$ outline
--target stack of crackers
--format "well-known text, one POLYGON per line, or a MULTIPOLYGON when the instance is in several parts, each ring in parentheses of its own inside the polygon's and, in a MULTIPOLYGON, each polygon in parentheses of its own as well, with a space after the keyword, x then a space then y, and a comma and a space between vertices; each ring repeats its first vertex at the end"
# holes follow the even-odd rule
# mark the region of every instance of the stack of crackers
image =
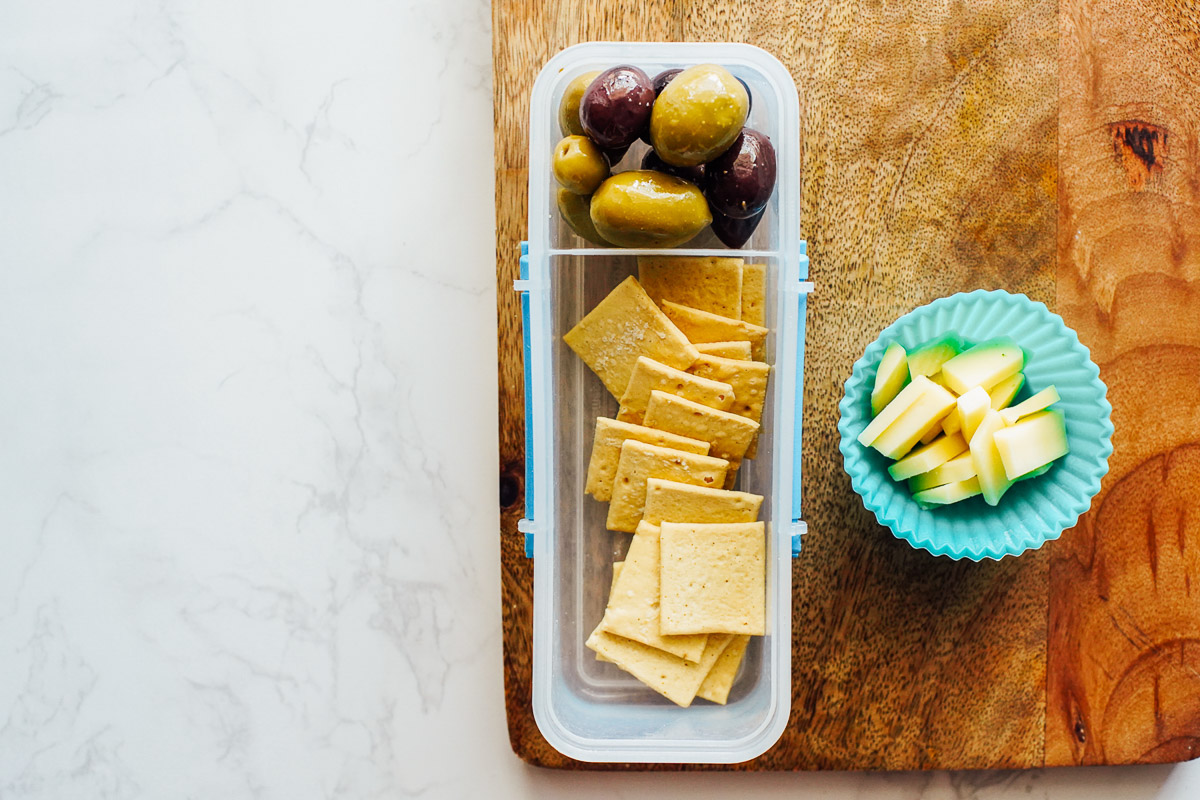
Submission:
POLYGON ((608 504, 607 529, 634 534, 624 561, 615 565, 611 592, 603 619, 586 642, 599 659, 614 663, 677 704, 688 707, 696 696, 724 704, 751 636, 765 633, 765 529, 757 519, 763 496, 733 490, 740 464, 756 454, 767 384, 764 265, 746 265, 741 258, 640 257, 638 279, 628 277, 563 337, 621 403, 616 418, 598 418, 584 491, 608 504))

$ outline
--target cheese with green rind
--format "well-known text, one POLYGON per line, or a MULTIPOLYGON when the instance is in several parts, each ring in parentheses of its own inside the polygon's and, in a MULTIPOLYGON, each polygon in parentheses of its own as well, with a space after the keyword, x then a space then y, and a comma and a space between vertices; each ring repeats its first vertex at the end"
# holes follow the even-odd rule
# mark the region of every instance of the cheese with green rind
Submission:
POLYGON ((878 368, 871 396, 872 415, 876 415, 892 401, 909 380, 909 373, 906 353, 902 345, 893 341, 885 351, 878 368))
POLYGON ((990 404, 993 409, 999 410, 1008 408, 1025 383, 1025 375, 1020 371, 997 384, 988 391, 990 398, 990 404))
POLYGON ((907 386, 870 422, 859 436, 858 441, 865 446, 870 446, 886 429, 893 422, 912 405, 918 401, 927 387, 933 385, 928 379, 919 376, 907 386))
POLYGON ((955 403, 955 398, 951 393, 921 376, 913 379, 915 385, 918 378, 924 381, 925 388, 919 400, 908 408, 873 442, 872 446, 882 454, 893 459, 899 459, 906 455, 931 428, 938 425, 955 403))
POLYGON ((914 495, 914 500, 924 507, 928 508, 933 506, 953 504, 981 493, 981 485, 978 477, 971 477, 962 481, 947 484, 919 492, 914 495))
POLYGON ((971 440, 970 450, 982 493, 988 505, 996 506, 1011 484, 995 443, 994 435, 1005 427, 998 411, 989 408, 971 440))
POLYGON ((889 467, 889 473, 894 480, 899 481, 927 472, 938 467, 967 450, 967 443, 960 434, 942 437, 912 452, 889 467))
POLYGON ((980 386, 986 391, 1007 378, 1021 371, 1024 365, 1024 352, 1011 337, 1004 336, 976 345, 946 362, 942 367, 942 373, 947 385, 958 394, 964 394, 975 386, 980 386))
POLYGON ((969 450, 926 473, 914 476, 908 480, 908 488, 914 493, 950 483, 963 481, 976 476, 972 458, 969 450))
POLYGON ((962 434, 967 442, 971 441, 990 406, 990 397, 986 391, 977 386, 964 394, 957 399, 957 413, 961 422, 962 434))
POLYGON ((963 345, 956 333, 948 333, 923 345, 909 353, 907 358, 910 375, 934 376, 941 370, 944 364, 962 351, 963 345))
POLYGON ((1043 410, 1020 419, 1016 424, 1002 428, 994 433, 994 442, 1004 469, 1006 476, 1021 476, 1052 462, 1068 453, 1069 448, 1063 415, 1055 410, 1043 410))
POLYGON ((1013 425, 1021 418, 1047 408, 1061 399, 1055 386, 1051 385, 1015 406, 1002 410, 1001 415, 1007 425, 1013 425))

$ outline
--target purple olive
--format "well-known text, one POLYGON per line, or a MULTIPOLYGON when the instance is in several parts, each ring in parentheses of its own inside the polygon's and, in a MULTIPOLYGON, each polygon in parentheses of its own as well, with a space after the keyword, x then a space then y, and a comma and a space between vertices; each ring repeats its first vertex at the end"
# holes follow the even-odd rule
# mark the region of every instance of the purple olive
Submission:
POLYGON ((641 162, 641 170, 654 170, 666 173, 690 182, 698 186, 702 183, 706 165, 702 164, 690 167, 681 167, 668 164, 661 159, 654 150, 650 149, 646 151, 641 162))
MULTIPOLYGON (((657 74, 652 80, 652 84, 655 94, 655 99, 660 94, 668 83, 677 75, 684 70, 677 68, 665 70, 657 74)), ((642 132, 640 139, 650 145, 648 128, 642 132)), ((659 167, 642 167, 656 169, 659 167)), ((665 163, 660 158, 659 163, 665 163)), ((688 180, 693 179, 684 177, 688 180)))
POLYGON ((729 217, 712 210, 712 217, 711 228, 720 241, 730 248, 740 248, 749 240, 765 213, 765 208, 750 217, 741 219, 729 217))
POLYGON ((639 138, 648 125, 655 94, 651 81, 644 71, 636 67, 625 65, 612 68, 601 73, 586 89, 580 107, 580 120, 585 133, 604 150, 618 150, 627 147, 639 138))
POLYGON ((659 95, 668 83, 683 70, 677 68, 663 71, 656 75, 652 81, 652 85, 655 92, 655 96, 659 95))
POLYGON ((743 219, 751 217, 762 210, 770 198, 776 181, 776 161, 774 149, 766 135, 744 127, 729 149, 707 164, 703 189, 712 209, 728 217, 743 219))
POLYGON ((608 162, 610 169, 614 169, 624 157, 630 147, 628 145, 614 149, 601 150, 608 162))

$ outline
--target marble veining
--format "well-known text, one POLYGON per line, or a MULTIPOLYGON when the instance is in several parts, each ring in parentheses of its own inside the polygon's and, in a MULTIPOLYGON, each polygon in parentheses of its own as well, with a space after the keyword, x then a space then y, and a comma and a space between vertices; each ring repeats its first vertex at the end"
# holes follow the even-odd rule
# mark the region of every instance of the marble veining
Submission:
POLYGON ((495 302, 489 5, 478 0, 337 3, 11 0, 0 7, 0 755, 0 798, 353 798, 714 796, 731 792, 847 798, 1186 798, 1200 792, 1200 770, 1194 768, 905 775, 579 775, 528 769, 509 750, 503 710, 496 499, 495 302))

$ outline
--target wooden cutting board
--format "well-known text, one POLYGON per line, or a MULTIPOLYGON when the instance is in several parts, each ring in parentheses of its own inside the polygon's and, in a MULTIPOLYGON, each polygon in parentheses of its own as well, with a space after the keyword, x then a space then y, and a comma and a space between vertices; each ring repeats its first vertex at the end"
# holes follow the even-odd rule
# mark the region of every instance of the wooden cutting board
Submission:
POLYGON ((677 0, 642 4, 610 0, 493 0, 499 354, 501 554, 505 685, 511 747, 524 760, 549 767, 597 768, 562 757, 540 737, 530 707, 532 571, 515 524, 523 514, 523 397, 519 303, 512 287, 525 226, 528 94, 539 68, 558 50, 584 40, 746 41, 773 52, 793 73, 801 98, 804 149, 802 225, 817 289, 809 302, 803 455, 808 536, 794 568, 792 709, 789 726, 775 748, 734 770, 981 768, 1178 761, 1200 756, 1200 112, 1200 10, 1190 3, 1034 2, 845 3, 828 0, 677 0), (1078 526, 1036 552, 998 562, 958 563, 915 551, 876 524, 850 487, 837 447, 837 404, 854 359, 897 316, 940 296, 981 287, 1023 292, 1060 313, 1091 349, 1113 404, 1114 451, 1102 490, 1078 526))

